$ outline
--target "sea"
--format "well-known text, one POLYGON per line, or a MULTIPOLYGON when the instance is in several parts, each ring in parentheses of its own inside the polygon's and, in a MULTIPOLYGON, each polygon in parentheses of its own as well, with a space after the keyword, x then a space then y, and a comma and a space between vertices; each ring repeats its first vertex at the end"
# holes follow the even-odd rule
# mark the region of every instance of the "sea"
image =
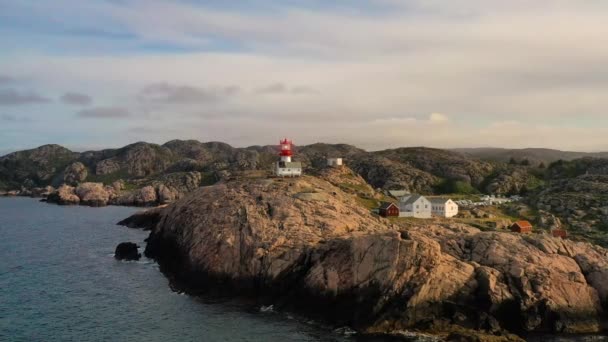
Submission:
MULTIPOLYGON (((93 208, 81 206, 59 206, 43 203, 31 198, 0 198, 0 341, 269 341, 383 341, 389 338, 359 336, 347 328, 333 328, 286 313, 274 311, 272 307, 254 307, 231 300, 194 297, 174 292, 154 261, 144 257, 139 261, 118 261, 113 258, 114 248, 121 242, 130 241, 139 244, 142 253, 148 232, 117 226, 116 222, 139 210, 131 207, 115 207, 93 208)), ((574 341, 569 337, 543 337, 535 341, 574 341)), ((575 339, 579 341, 606 341, 595 337, 575 339)), ((413 336, 410 341, 423 341, 429 339, 413 336)))

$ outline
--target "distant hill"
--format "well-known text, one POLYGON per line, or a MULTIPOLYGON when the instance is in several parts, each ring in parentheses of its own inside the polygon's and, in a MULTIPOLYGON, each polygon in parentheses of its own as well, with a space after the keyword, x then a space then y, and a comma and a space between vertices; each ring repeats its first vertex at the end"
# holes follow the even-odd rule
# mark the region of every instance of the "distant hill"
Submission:
MULTIPOLYGON (((121 148, 81 152, 73 152, 58 145, 47 145, 25 151, 16 152, 0 157, 0 190, 6 191, 50 186, 57 187, 64 183, 74 186, 83 182, 95 182, 111 185, 117 181, 124 181, 127 188, 132 189, 165 181, 169 175, 195 172, 206 184, 228 178, 239 172, 254 170, 269 171, 277 158, 277 146, 252 146, 244 148, 236 148, 221 142, 201 142, 194 140, 174 140, 161 145, 143 142, 134 143, 121 148)), ((349 166, 375 188, 392 189, 404 189, 419 193, 482 192, 517 193, 529 185, 537 183, 523 165, 507 165, 503 162, 485 161, 473 156, 456 151, 419 147, 401 148, 369 152, 351 145, 317 143, 309 145, 296 146, 294 159, 302 162, 307 172, 315 172, 326 166, 326 157, 342 157, 349 166)))
POLYGON ((608 152, 599 152, 593 153, 581 152, 565 151, 550 149, 538 148, 512 149, 498 148, 460 148, 451 150, 462 153, 483 160, 496 161, 508 163, 512 158, 519 162, 528 159, 532 165, 537 165, 541 163, 549 164, 555 161, 560 160, 570 161, 576 159, 587 157, 604 158, 608 158, 608 152))

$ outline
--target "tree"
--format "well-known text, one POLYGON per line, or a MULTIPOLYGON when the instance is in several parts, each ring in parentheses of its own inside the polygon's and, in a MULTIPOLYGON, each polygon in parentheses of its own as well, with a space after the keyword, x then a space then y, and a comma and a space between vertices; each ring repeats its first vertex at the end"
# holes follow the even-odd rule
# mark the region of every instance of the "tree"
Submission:
POLYGON ((520 164, 523 166, 528 166, 530 165, 530 161, 526 158, 527 159, 523 159, 520 164))
POLYGON ((511 157, 509 161, 509 164, 513 165, 517 164, 517 162, 515 158, 513 157, 511 157))
POLYGON ((541 169, 547 168, 546 167, 544 162, 540 162, 539 166, 537 166, 541 169))

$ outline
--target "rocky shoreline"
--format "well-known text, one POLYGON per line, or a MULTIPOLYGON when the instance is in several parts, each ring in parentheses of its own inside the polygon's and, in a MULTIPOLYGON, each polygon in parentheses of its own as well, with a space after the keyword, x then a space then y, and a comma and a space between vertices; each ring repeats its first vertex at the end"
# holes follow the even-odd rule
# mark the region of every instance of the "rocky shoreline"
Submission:
POLYGON ((608 289, 608 251, 586 243, 568 241, 545 236, 524 236, 503 232, 485 232, 463 224, 447 223, 417 224, 386 220, 372 215, 357 203, 356 199, 325 180, 311 176, 295 180, 276 180, 265 179, 229 182, 202 188, 166 207, 150 213, 140 213, 123 223, 133 227, 143 227, 151 230, 145 252, 146 256, 156 259, 175 285, 193 294, 213 292, 256 299, 262 304, 296 312, 340 326, 346 325, 364 333, 391 333, 406 330, 431 332, 446 337, 452 333, 452 340, 494 340, 498 341, 521 340, 513 334, 542 333, 593 333, 605 330, 608 289))

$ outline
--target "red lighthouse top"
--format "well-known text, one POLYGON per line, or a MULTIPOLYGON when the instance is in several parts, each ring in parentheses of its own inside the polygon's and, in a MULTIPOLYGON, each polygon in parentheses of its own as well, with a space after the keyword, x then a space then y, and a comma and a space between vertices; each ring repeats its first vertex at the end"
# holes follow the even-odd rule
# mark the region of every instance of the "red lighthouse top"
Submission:
POLYGON ((280 156, 286 156, 291 157, 293 153, 292 150, 292 141, 286 138, 280 141, 280 156))

